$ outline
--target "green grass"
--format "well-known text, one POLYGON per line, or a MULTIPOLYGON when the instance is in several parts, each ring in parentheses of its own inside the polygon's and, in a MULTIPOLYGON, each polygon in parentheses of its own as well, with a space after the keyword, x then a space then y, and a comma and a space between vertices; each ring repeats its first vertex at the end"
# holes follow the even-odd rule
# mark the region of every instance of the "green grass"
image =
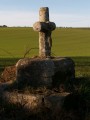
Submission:
MULTIPOLYGON (((53 33, 52 36, 53 45, 52 48, 52 55, 59 56, 90 56, 90 29, 85 28, 57 28, 56 30, 51 33, 53 33)), ((12 58, 23 57, 26 51, 31 48, 38 48, 38 32, 34 32, 32 28, 0 28, 0 58, 12 58)), ((34 55, 38 55, 38 49, 32 49, 29 54, 28 56, 30 57, 34 55)))
MULTIPOLYGON (((26 51, 30 48, 34 48, 38 47, 38 34, 33 32, 32 28, 0 28, 0 57, 3 58, 1 57, 5 58, 9 57, 13 58, 18 57, 23 57, 26 51)), ((36 50, 32 50, 31 53, 32 54, 37 54, 37 51, 36 50)))
POLYGON ((53 51, 56 55, 60 56, 58 55, 63 56, 90 56, 90 29, 85 29, 77 28, 79 29, 75 28, 64 28, 60 29, 57 29, 53 34, 53 51))
POLYGON ((75 69, 76 77, 90 77, 90 57, 72 57, 72 58, 75 63, 75 69))

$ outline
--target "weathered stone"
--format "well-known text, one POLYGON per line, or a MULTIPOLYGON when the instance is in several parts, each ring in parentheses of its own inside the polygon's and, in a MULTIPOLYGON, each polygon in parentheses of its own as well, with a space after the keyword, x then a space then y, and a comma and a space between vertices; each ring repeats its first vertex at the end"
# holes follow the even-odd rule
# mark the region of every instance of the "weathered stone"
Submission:
POLYGON ((36 110, 34 109, 38 108, 37 111, 38 112, 41 106, 43 107, 52 108, 52 109, 57 107, 59 104, 60 109, 62 107, 65 97, 69 95, 69 93, 62 93, 52 94, 48 96, 45 96, 43 93, 42 95, 36 94, 24 94, 16 92, 17 93, 13 92, 6 92, 8 91, 2 93, 2 98, 3 100, 14 104, 19 103, 22 105, 25 105, 22 107, 24 107, 30 110, 36 110))
POLYGON ((45 22, 47 23, 43 22, 36 22, 33 26, 34 31, 43 32, 47 32, 48 31, 49 32, 55 29, 56 27, 55 23, 51 22, 45 22))
MULTIPOLYGON (((86 108, 86 103, 82 97, 78 94, 63 93, 56 93, 48 95, 48 96, 36 94, 24 94, 16 92, 17 93, 13 92, 6 92, 2 93, 2 97, 0 93, 0 97, 4 103, 5 105, 5 103, 9 104, 8 103, 16 105, 15 104, 21 105, 22 109, 29 110, 31 114, 32 113, 37 113, 37 116, 39 112, 45 112, 45 115, 49 115, 49 119, 51 116, 51 119, 60 120, 85 120, 86 114, 87 116, 86 111, 87 113, 86 108)), ((48 120, 47 118, 46 120, 48 120)))
POLYGON ((49 21, 49 8, 47 7, 41 7, 39 13, 39 18, 40 22, 45 22, 49 21))
POLYGON ((55 23, 51 22, 49 22, 49 8, 47 7, 42 7, 44 8, 40 8, 39 15, 39 21, 41 22, 36 22, 33 26, 33 28, 34 30, 39 32, 39 56, 42 57, 46 57, 44 58, 49 57, 51 56, 52 39, 51 36, 52 29, 53 31, 56 27, 55 23))
MULTIPOLYGON (((75 66, 74 61, 70 58, 65 58, 57 57, 53 59, 54 64, 55 68, 54 66, 55 69, 54 70, 55 72, 53 77, 52 75, 52 83, 53 87, 60 87, 60 85, 62 85, 63 83, 63 85, 66 84, 67 84, 67 89, 69 84, 69 86, 73 86, 73 82, 75 78, 75 66)), ((70 89, 72 89, 71 87, 70 89)))
POLYGON ((31 59, 27 58, 19 60, 16 65, 17 71, 17 81, 21 83, 30 85, 34 87, 42 87, 40 86, 45 87, 43 86, 48 87, 52 86, 54 87, 58 86, 59 88, 59 85, 69 80, 73 81, 74 77, 75 77, 74 62, 73 63, 72 59, 68 58, 61 58, 59 57, 57 58, 50 59, 46 58, 48 59, 33 58, 31 59))
POLYGON ((43 86, 50 87, 52 82, 51 76, 55 75, 54 74, 54 65, 52 61, 47 59, 42 59, 38 58, 34 59, 36 58, 29 59, 25 58, 25 59, 18 60, 20 61, 16 64, 17 68, 17 81, 22 81, 19 83, 27 83, 32 86, 34 87, 38 87, 43 86))

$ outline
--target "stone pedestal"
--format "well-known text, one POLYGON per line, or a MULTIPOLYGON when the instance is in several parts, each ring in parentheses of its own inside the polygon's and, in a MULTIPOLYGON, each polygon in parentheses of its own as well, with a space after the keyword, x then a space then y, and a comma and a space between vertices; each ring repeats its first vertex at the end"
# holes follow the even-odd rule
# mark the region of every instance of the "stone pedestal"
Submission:
POLYGON ((23 84, 23 86, 25 85, 29 85, 33 87, 60 87, 58 86, 66 81, 71 80, 71 81, 73 80, 75 76, 74 63, 72 60, 73 59, 68 58, 64 58, 58 57, 59 58, 55 57, 57 58, 51 58, 53 59, 45 58, 47 59, 43 58, 44 59, 38 58, 27 58, 19 60, 16 65, 16 81, 17 79, 18 83, 23 84))

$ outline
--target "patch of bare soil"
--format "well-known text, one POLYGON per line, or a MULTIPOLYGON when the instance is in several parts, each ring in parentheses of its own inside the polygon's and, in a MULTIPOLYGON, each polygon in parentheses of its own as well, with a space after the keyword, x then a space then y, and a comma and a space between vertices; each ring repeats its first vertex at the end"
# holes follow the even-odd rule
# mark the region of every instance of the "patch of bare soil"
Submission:
POLYGON ((0 77, 0 82, 3 83, 1 82, 5 83, 3 82, 14 81, 16 78, 16 67, 14 66, 9 66, 5 68, 0 77))

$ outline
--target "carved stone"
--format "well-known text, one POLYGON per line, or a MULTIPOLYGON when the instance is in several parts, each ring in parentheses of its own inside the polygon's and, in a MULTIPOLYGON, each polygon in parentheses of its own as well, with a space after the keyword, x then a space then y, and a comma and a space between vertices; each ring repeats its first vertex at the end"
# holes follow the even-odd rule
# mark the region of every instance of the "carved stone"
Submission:
POLYGON ((39 22, 36 22, 33 26, 33 28, 34 30, 39 32, 39 56, 42 57, 46 57, 44 58, 49 57, 51 56, 51 52, 52 42, 51 33, 56 27, 55 23, 51 22, 49 22, 49 8, 47 7, 42 7, 44 8, 40 8, 39 15, 39 22))
POLYGON ((33 87, 59 87, 61 83, 62 84, 65 84, 63 83, 69 80, 73 82, 75 76, 74 63, 70 58, 62 58, 58 57, 60 58, 47 59, 49 58, 46 59, 42 58, 44 59, 36 58, 27 58, 19 60, 16 65, 17 70, 17 74, 16 74, 18 83, 23 84, 24 87, 26 83, 28 85, 29 85, 33 87))

